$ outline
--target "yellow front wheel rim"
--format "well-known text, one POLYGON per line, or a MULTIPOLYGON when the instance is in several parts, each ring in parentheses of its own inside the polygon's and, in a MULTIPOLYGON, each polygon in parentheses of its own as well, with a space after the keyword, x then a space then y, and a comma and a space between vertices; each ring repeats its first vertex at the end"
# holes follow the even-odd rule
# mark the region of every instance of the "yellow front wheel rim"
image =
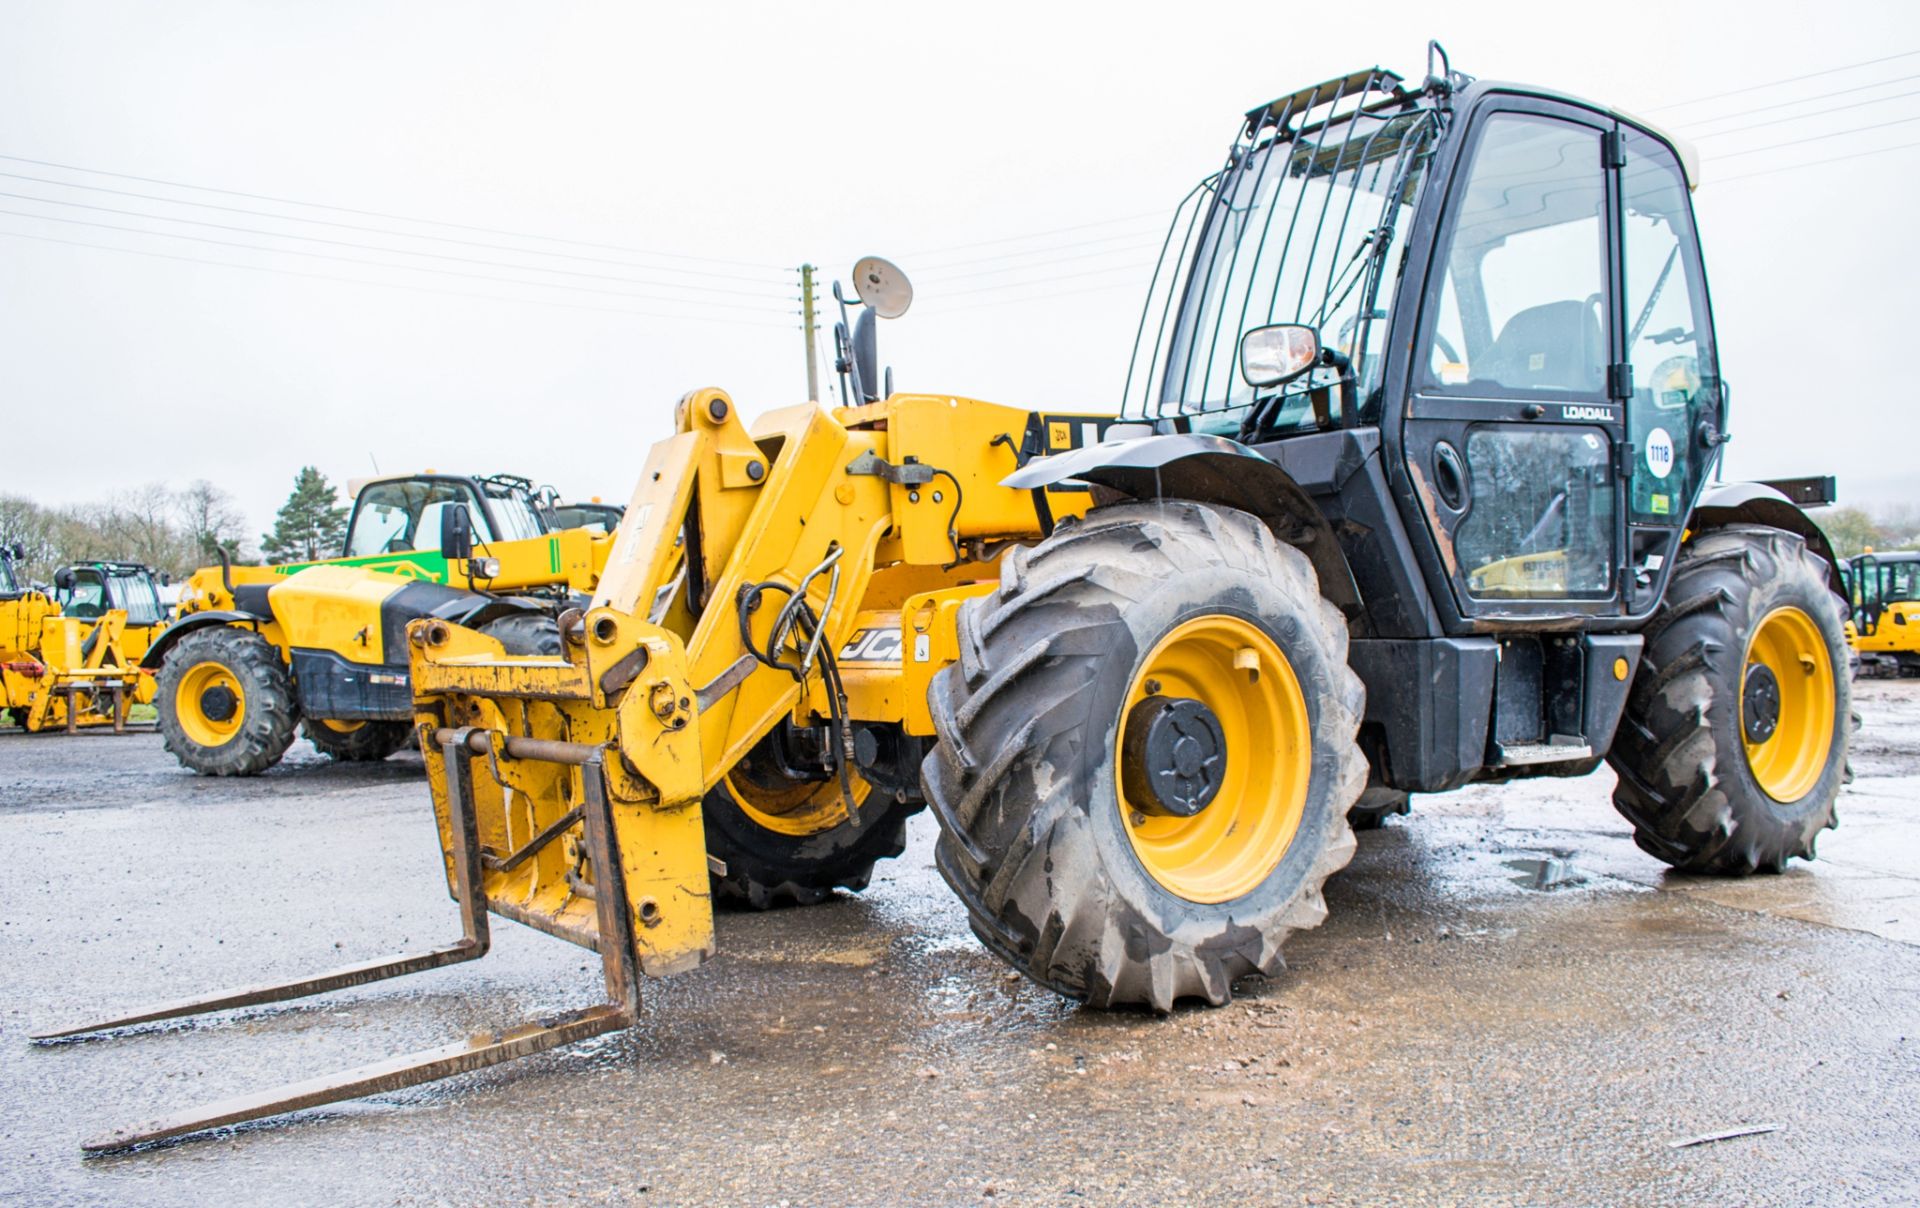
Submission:
POLYGON ((220 747, 239 733, 245 717, 245 692, 239 680, 228 667, 215 661, 192 666, 181 678, 174 697, 174 712, 186 736, 197 745, 204 747, 220 747))
POLYGON ((1176 626, 1152 648, 1133 676, 1115 733, 1114 780, 1122 826, 1142 867, 1160 885, 1188 902, 1221 903, 1246 895, 1266 880, 1283 859, 1300 827, 1308 795, 1311 766, 1311 723, 1304 695, 1288 659, 1265 631, 1238 617, 1216 614, 1193 619, 1176 626), (1199 701, 1212 715, 1224 740, 1225 757, 1214 796, 1198 813, 1186 818, 1157 809, 1151 800, 1131 801, 1126 787, 1125 736, 1129 713, 1149 697, 1199 701))
POLYGON ((335 733, 343 735, 350 734, 364 728, 367 723, 363 720, 317 719, 324 728, 335 733))
POLYGON ((1741 725, 1747 763, 1760 787, 1777 802, 1792 803, 1813 790, 1826 768, 1835 730, 1836 692, 1832 659, 1826 641, 1812 617, 1798 607, 1786 606, 1766 614, 1751 638, 1744 663, 1741 698, 1741 725))

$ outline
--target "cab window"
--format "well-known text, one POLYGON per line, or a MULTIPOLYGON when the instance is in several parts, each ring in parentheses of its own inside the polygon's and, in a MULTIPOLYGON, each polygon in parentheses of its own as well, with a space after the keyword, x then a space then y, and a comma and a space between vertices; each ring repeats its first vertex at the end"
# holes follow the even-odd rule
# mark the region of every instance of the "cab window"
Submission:
POLYGON ((62 594, 60 601, 62 613, 72 617, 90 619, 102 617, 110 607, 104 583, 96 570, 77 570, 72 588, 62 594))
POLYGON ((1532 115, 1504 113, 1489 118, 1480 139, 1443 259, 1444 271, 1420 386, 1424 391, 1483 397, 1544 394, 1573 397, 1604 396, 1608 345, 1606 189, 1597 129, 1532 115))
POLYGON ((1684 176, 1671 151, 1654 139, 1631 129, 1625 133, 1626 164, 1622 176, 1625 316, 1628 360, 1632 367, 1633 394, 1628 406, 1629 439, 1635 450, 1630 504, 1636 522, 1669 523, 1686 512, 1701 477, 1697 433, 1717 378, 1705 290, 1684 176))
POLYGON ((463 503, 471 514, 477 539, 485 540, 486 516, 469 485, 454 480, 408 480, 372 484, 362 491, 347 543, 346 556, 355 557, 424 550, 438 551, 442 520, 449 507, 463 503))

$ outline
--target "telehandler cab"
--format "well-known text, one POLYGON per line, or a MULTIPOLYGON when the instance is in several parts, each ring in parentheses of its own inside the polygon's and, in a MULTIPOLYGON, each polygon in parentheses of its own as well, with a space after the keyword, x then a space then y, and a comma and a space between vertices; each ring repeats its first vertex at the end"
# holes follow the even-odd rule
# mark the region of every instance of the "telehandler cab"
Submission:
POLYGON ((485 630, 519 654, 554 653, 550 617, 594 587, 612 539, 601 532, 558 526, 530 480, 506 475, 466 476, 428 472, 359 480, 339 559, 256 567, 220 566, 198 570, 184 585, 177 622, 146 651, 141 665, 158 673, 158 708, 166 747, 188 768, 206 775, 254 775, 278 763, 300 727, 318 750, 338 761, 380 761, 413 741, 404 626, 418 617, 438 617, 485 630))
POLYGON ((906 284, 883 260, 855 266, 860 321, 837 328, 848 407, 788 406, 747 425, 724 391, 693 391, 647 459, 590 606, 558 618, 559 652, 525 657, 448 618, 409 624, 418 732, 463 939, 431 953, 139 1012, 60 1035, 300 996, 482 955, 490 910, 600 952, 609 1001, 560 1017, 121 1131, 91 1144, 113 1148, 442 1077, 634 1024, 641 977, 690 969, 714 953, 713 898, 809 902, 863 884, 925 799, 940 823, 936 862, 987 947, 1040 985, 1095 1006, 1225 1003, 1242 975, 1279 973, 1283 941, 1325 917, 1322 885, 1354 852, 1350 808, 1397 809, 1399 795, 1614 766, 1617 803, 1648 853, 1679 868, 1733 874, 1781 868, 1831 825, 1850 732, 1840 602, 1828 544, 1784 494, 1763 485, 1708 487, 1728 417, 1688 190, 1698 171, 1683 145, 1618 111, 1541 89, 1471 81, 1443 67, 1415 88, 1374 67, 1283 96, 1248 113, 1224 163, 1177 212, 1143 317, 1121 423, 880 388, 872 320, 905 310, 906 284))

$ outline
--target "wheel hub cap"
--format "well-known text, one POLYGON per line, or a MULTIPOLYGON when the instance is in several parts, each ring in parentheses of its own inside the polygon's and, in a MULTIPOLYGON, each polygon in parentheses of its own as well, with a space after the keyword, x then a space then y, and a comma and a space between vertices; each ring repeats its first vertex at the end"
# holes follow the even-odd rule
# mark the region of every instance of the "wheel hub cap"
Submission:
POLYGON ((207 719, 216 722, 227 722, 234 717, 238 702, 235 693, 225 685, 216 685, 203 692, 200 698, 200 710, 207 719))
POLYGON ((1743 725, 1746 741, 1759 745, 1773 736, 1779 724, 1781 701, 1780 685, 1773 671, 1763 663, 1748 666, 1743 692, 1743 725))
POLYGON ((1155 695, 1139 702, 1129 713, 1126 727, 1124 768, 1127 799, 1144 810, 1180 817, 1194 817, 1207 807, 1218 794, 1226 766, 1226 739, 1218 719, 1203 702, 1155 695))

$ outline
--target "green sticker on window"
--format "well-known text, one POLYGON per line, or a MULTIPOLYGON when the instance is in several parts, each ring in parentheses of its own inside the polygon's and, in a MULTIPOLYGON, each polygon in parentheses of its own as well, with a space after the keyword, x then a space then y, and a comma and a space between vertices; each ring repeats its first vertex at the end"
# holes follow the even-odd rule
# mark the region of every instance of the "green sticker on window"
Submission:
POLYGON ((1666 515, 1670 512, 1669 496, 1664 494, 1653 494, 1650 498, 1650 510, 1653 514, 1666 515))

